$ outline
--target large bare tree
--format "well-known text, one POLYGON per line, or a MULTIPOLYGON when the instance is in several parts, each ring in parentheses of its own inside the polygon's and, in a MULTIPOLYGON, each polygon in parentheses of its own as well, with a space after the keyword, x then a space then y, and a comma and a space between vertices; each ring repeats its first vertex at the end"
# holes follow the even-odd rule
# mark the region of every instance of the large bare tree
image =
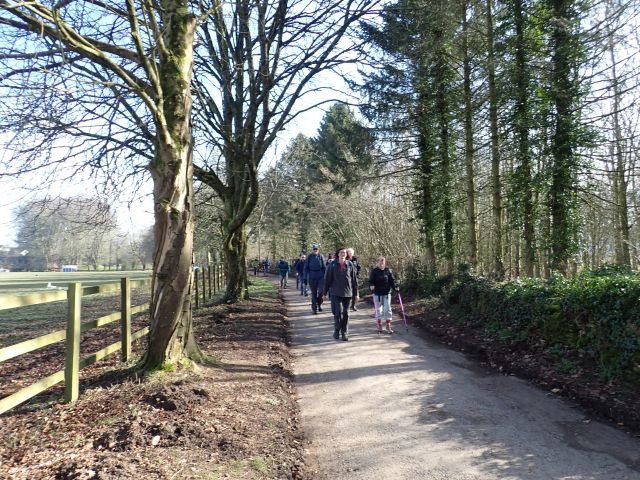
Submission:
MULTIPOLYGON (((6 175, 23 173, 60 164, 72 165, 80 156, 86 160, 82 167, 103 169, 114 177, 114 183, 121 181, 123 166, 104 164, 134 157, 144 161, 136 167, 148 169, 154 182, 155 222, 155 245, 151 309, 151 327, 145 367, 152 368, 200 354, 192 334, 191 302, 193 217, 192 192, 192 109, 191 88, 194 36, 198 20, 189 10, 187 0, 66 1, 48 2, 0 0, 0 26, 3 94, 14 103, 4 111, 11 118, 12 108, 21 112, 21 124, 6 120, 5 129, 15 133, 8 145, 13 156, 4 158, 2 172, 6 175), (30 114, 31 110, 45 115, 30 114)), ((74 165, 69 177, 76 174, 74 165)))
POLYGON ((201 31, 200 47, 195 50, 198 75, 195 80, 199 108, 195 119, 203 136, 198 137, 207 153, 200 160, 196 159, 194 172, 197 178, 211 187, 221 199, 224 206, 221 221, 224 235, 223 250, 228 276, 227 301, 235 301, 247 295, 246 252, 247 239, 246 223, 258 200, 258 171, 267 151, 287 124, 301 113, 338 97, 327 72, 338 73, 339 67, 358 61, 356 44, 347 40, 348 33, 363 16, 375 13, 373 9, 379 0, 300 1, 240 0, 228 3, 214 0, 210 4, 202 3, 203 12, 212 11, 210 19, 201 31))

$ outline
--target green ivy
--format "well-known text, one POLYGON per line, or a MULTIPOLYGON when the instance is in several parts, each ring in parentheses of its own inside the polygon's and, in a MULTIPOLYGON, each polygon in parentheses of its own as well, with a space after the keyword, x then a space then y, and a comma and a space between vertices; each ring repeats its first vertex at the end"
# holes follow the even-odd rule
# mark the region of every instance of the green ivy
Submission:
MULTIPOLYGON (((497 283, 465 272, 446 277, 423 277, 421 290, 425 293, 441 296, 445 304, 452 306, 466 315, 469 321, 478 323, 484 331, 502 341, 521 342, 533 337, 544 339, 547 345, 563 350, 579 351, 591 357, 598 365, 601 375, 606 378, 621 378, 640 383, 640 275, 618 265, 607 265, 596 270, 583 273, 569 280, 559 275, 548 280, 530 279, 497 283)), ((576 367, 560 359, 557 366, 561 370, 570 370, 576 367)))

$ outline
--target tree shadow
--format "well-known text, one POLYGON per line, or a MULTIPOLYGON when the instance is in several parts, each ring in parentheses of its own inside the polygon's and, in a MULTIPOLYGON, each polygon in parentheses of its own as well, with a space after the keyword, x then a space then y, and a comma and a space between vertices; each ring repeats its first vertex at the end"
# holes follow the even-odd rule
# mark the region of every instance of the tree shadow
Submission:
MULTIPOLYGON (((289 315, 294 326, 294 346, 298 354, 305 357, 305 367, 293 375, 302 395, 314 395, 313 402, 329 404, 324 413, 310 413, 318 443, 330 437, 336 451, 348 451, 350 474, 344 478, 381 478, 390 461, 394 465, 396 478, 501 479, 533 479, 610 480, 640 478, 640 441, 590 417, 568 402, 512 376, 506 376, 479 365, 472 358, 414 334, 376 335, 372 308, 363 308, 352 316, 350 342, 337 342, 330 337, 332 319, 309 314, 308 305, 289 297, 289 315), (324 399, 321 386, 326 386, 329 397, 324 399), (332 405, 339 405, 339 415, 332 411, 332 405)), ((328 462, 330 471, 340 462, 328 462)))

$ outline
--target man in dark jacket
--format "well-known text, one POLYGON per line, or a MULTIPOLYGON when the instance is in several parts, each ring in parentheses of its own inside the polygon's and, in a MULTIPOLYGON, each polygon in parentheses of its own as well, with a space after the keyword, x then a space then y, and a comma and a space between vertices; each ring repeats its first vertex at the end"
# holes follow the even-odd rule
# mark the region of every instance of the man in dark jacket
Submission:
POLYGON ((312 246, 312 252, 308 254, 304 265, 304 278, 307 280, 309 289, 312 297, 312 310, 315 315, 318 311, 322 311, 322 307, 318 304, 318 296, 321 296, 322 292, 322 284, 325 274, 326 268, 324 256, 319 253, 319 244, 315 243, 312 246))
MULTIPOLYGON (((347 250, 347 259, 353 263, 356 273, 357 278, 360 272, 361 267, 359 263, 358 259, 355 255, 354 249, 350 246, 347 250)), ((356 299, 354 296, 351 301, 351 308, 354 312, 358 310, 356 304, 356 299)))
POLYGON ((341 334, 344 341, 348 340, 349 307, 352 298, 359 299, 358 288, 358 284, 355 267, 351 261, 346 260, 347 253, 345 248, 341 248, 336 251, 337 259, 328 267, 324 281, 324 293, 325 297, 331 290, 332 299, 335 303, 334 320, 334 339, 339 339, 341 334))
POLYGON ((287 288, 287 281, 290 270, 289 263, 282 256, 278 264, 278 268, 280 275, 280 288, 287 288))
POLYGON ((295 266, 297 280, 298 280, 297 288, 299 288, 301 296, 302 295, 308 296, 307 289, 307 281, 304 277, 304 267, 306 260, 306 255, 301 254, 295 266))
POLYGON ((304 266, 304 262, 307 257, 303 252, 300 255, 293 264, 293 269, 296 273, 296 290, 300 288, 300 295, 302 295, 302 285, 299 285, 303 282, 304 266))

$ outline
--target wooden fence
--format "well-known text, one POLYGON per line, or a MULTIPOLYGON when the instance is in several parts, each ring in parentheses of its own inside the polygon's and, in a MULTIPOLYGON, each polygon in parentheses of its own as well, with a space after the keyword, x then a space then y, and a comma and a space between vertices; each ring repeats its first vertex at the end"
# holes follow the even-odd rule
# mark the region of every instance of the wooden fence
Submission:
POLYGON ((194 271, 195 307, 196 309, 200 307, 200 300, 204 304, 209 299, 218 294, 222 289, 226 287, 226 279, 223 267, 221 264, 214 264, 208 267, 199 268, 194 271))
MULTIPOLYGON (((60 330, 12 345, 0 349, 0 363, 24 354, 34 351, 63 340, 66 342, 65 368, 46 377, 31 385, 0 399, 0 415, 44 391, 61 382, 65 382, 64 402, 73 402, 79 398, 79 370, 119 351, 123 362, 127 362, 131 356, 131 346, 134 341, 148 334, 150 327, 145 327, 135 332, 131 332, 131 319, 134 314, 148 311, 149 303, 131 307, 131 288, 151 284, 151 279, 133 281, 128 278, 122 278, 120 283, 113 283, 96 286, 82 287, 80 283, 69 283, 66 291, 45 292, 26 295, 8 295, 0 298, 0 310, 52 302, 66 299, 68 307, 66 330, 60 330), (121 293, 121 310, 88 322, 81 322, 81 297, 101 293, 112 293, 117 291, 121 293), (107 325, 120 319, 120 341, 112 344, 80 360, 80 338, 81 334, 92 329, 107 325)), ((225 284, 225 277, 222 269, 218 264, 210 268, 197 269, 194 273, 195 299, 195 307, 199 309, 200 299, 204 303, 223 288, 225 284)))

